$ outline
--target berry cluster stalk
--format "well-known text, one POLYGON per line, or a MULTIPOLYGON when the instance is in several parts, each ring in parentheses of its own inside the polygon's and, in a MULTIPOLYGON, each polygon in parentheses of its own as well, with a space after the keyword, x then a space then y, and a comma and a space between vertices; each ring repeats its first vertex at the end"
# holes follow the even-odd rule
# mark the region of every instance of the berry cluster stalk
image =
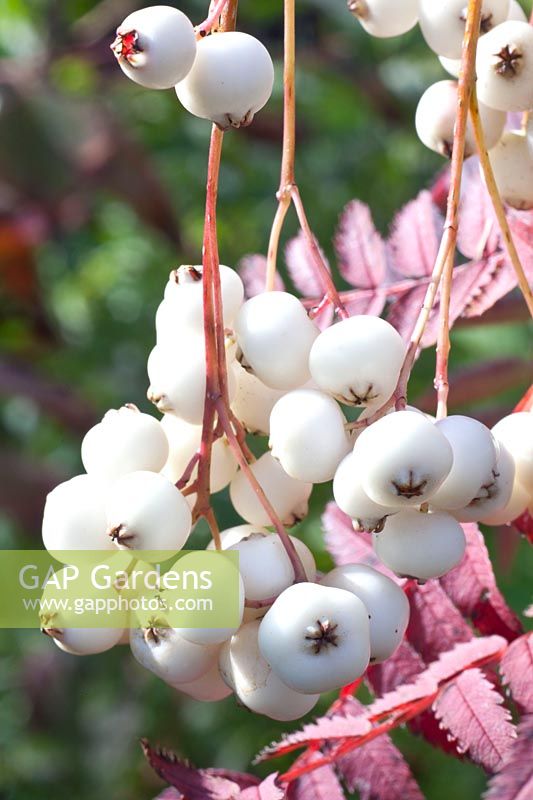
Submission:
POLYGON ((323 288, 325 300, 333 305, 336 312, 343 318, 348 316, 333 280, 327 264, 324 259, 308 221, 295 177, 296 131, 295 46, 295 0, 284 0, 284 106, 282 159, 280 185, 277 194, 278 205, 271 231, 267 254, 266 291, 273 291, 277 267, 277 258, 281 233, 286 216, 292 202, 295 208, 300 225, 310 251, 314 268, 323 288))
POLYGON ((230 0, 212 0, 209 9, 207 17, 201 24, 196 27, 196 34, 198 39, 205 37, 216 26, 230 0))

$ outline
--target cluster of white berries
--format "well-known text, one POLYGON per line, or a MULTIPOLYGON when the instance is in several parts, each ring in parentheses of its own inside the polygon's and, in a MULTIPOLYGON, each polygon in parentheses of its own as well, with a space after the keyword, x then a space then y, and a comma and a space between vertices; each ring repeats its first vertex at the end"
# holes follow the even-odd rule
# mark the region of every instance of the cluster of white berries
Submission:
MULTIPOLYGON (((377 557, 397 575, 422 581, 441 576, 460 562, 466 545, 460 522, 477 520, 494 525, 512 521, 531 503, 533 487, 533 414, 525 412, 506 417, 492 430, 466 416, 452 416, 437 422, 414 408, 391 412, 357 433, 350 431, 342 406, 361 406, 363 418, 393 397, 406 349, 396 329, 380 318, 362 315, 343 320, 320 332, 296 297, 286 292, 268 292, 244 301, 243 283, 235 271, 221 264, 219 272, 223 304, 229 389, 232 412, 250 434, 269 435, 269 449, 250 466, 278 516, 289 527, 305 516, 313 484, 332 480, 335 500, 357 529, 372 532, 377 557)), ((279 720, 296 719, 312 709, 321 693, 352 682, 362 675, 370 662, 385 661, 400 644, 408 622, 409 606, 401 586, 371 567, 354 563, 318 577, 312 552, 295 535, 290 537, 304 568, 306 583, 295 583, 294 567, 263 508, 223 436, 215 440, 211 470, 211 492, 228 487, 233 506, 245 523, 221 533, 222 549, 239 552, 240 624, 230 629, 165 628, 161 616, 154 621, 129 618, 122 629, 71 629, 52 619, 44 626, 62 649, 80 655, 103 651, 128 640, 136 660, 175 688, 200 700, 218 700, 232 693, 249 709, 279 720)), ((106 549, 179 551, 189 538, 194 495, 185 497, 175 484, 191 484, 197 475, 194 457, 199 448, 206 381, 203 322, 203 267, 183 266, 171 273, 156 318, 157 343, 149 358, 150 398, 164 415, 159 421, 130 405, 109 412, 82 440, 82 459, 87 473, 60 485, 48 495, 43 522, 43 540, 48 550, 106 549)))
MULTIPOLYGON (((482 4, 481 28, 476 57, 477 89, 480 115, 490 159, 500 194, 507 204, 518 209, 533 208, 533 140, 529 130, 506 130, 507 112, 528 112, 533 110, 533 29, 517 0, 484 0, 482 4)), ((414 0, 398 3, 387 0, 349 0, 349 7, 370 34, 380 37, 396 36, 410 30, 418 22, 425 41, 438 56, 445 71, 457 79, 461 65, 461 50, 466 18, 466 0, 414 0)), ((416 131, 423 145, 447 157, 451 156, 457 105, 457 80, 441 80, 429 87, 421 97, 416 111, 415 122, 416 131)), ((476 153, 474 134, 469 121, 465 144, 465 157, 476 153)))
POLYGON ((151 6, 132 13, 119 25, 112 49, 123 72, 136 83, 151 89, 168 89, 174 87, 178 98, 184 107, 195 116, 210 120, 223 129, 250 125, 254 116, 267 102, 272 92, 274 71, 271 57, 265 47, 255 38, 243 32, 220 32, 197 39, 193 25, 184 13, 170 6, 151 6))

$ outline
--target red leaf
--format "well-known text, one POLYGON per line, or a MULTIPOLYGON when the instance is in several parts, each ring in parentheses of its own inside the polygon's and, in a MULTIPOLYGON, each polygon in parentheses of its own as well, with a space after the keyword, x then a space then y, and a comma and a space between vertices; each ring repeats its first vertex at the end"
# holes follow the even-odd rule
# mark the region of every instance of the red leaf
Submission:
POLYGON ((172 787, 168 787, 161 792, 154 800, 184 800, 184 795, 176 789, 172 787))
POLYGON ((463 615, 471 618, 475 626, 481 633, 498 634, 511 641, 523 632, 520 621, 507 605, 497 586, 491 564, 482 534, 475 523, 462 525, 467 541, 466 553, 462 563, 441 579, 441 584, 448 595, 463 615))
POLYGON ((347 282, 358 288, 369 289, 381 286, 385 278, 386 270, 386 249, 384 241, 374 226, 370 210, 365 204, 357 200, 353 200, 346 207, 341 216, 334 242, 339 262, 339 270, 347 282))
MULTIPOLYGON (((344 800, 344 793, 332 767, 326 765, 306 773, 289 784, 286 796, 288 800, 344 800)), ((303 754, 295 763, 293 767, 311 763, 323 756, 319 751, 303 754)))
POLYGON ((371 535, 354 531, 350 518, 339 509, 334 502, 329 502, 322 517, 322 526, 325 536, 325 542, 328 550, 337 566, 353 563, 361 563, 371 566, 390 577, 400 584, 400 580, 380 562, 373 549, 371 535))
MULTIPOLYGON (((238 271, 244 284, 246 297, 251 297, 263 292, 265 287, 267 259, 264 256, 256 254, 246 256, 239 261, 238 271)), ((279 291, 283 291, 285 287, 282 279, 278 272, 276 274, 274 288, 279 291)))
POLYGON ((511 717, 510 712, 502 706, 502 698, 479 669, 468 669, 446 686, 436 701, 434 708, 437 717, 457 741, 458 747, 462 752, 468 752, 471 758, 490 772, 494 772, 501 768, 509 754, 515 735, 515 729, 510 721, 511 717))
POLYGON ((521 516, 514 520, 512 524, 530 543, 533 543, 533 518, 529 510, 526 510, 521 516))
POLYGON ((425 668, 425 664, 421 657, 408 642, 404 640, 394 654, 383 663, 369 666, 366 676, 375 694, 379 696, 391 691, 401 684, 406 683, 412 683, 425 668))
POLYGON ((504 638, 495 635, 493 636, 474 638, 468 642, 458 644, 451 650, 440 655, 438 659, 429 666, 427 671, 440 685, 469 668, 482 666, 501 659, 507 648, 507 643, 504 638))
POLYGON ((497 251, 500 243, 499 228, 495 218, 491 200, 480 174, 478 158, 470 158, 465 163, 463 171, 459 214, 458 249, 468 258, 478 260, 497 251))
POLYGON ((426 663, 433 661, 442 653, 452 649, 456 643, 468 641, 472 638, 472 631, 464 620, 462 615, 451 601, 437 581, 432 580, 423 585, 415 587, 407 592, 410 605, 410 617, 407 633, 407 638, 420 654, 426 663))
MULTIPOLYGON (((374 740, 364 745, 341 758, 336 765, 339 772, 351 792, 359 791, 360 800, 423 800, 423 796, 405 760, 388 735, 384 734, 374 740)), ((349 713, 361 712, 365 709, 355 698, 348 698, 345 706, 349 713)))
POLYGON ((533 633, 528 633, 512 642, 502 660, 500 668, 504 683, 509 687, 512 697, 521 710, 528 713, 533 712, 533 633))
POLYGON ((533 760, 532 756, 533 748, 533 715, 528 715, 523 718, 518 727, 516 740, 512 743, 507 759, 501 771, 493 777, 489 783, 487 792, 484 796, 484 800, 530 800, 533 796, 533 760))
POLYGON ((184 794, 188 800, 238 800, 242 788, 235 782, 224 777, 214 775, 208 770, 197 769, 179 760, 174 753, 158 748, 152 748, 146 740, 140 740, 144 754, 154 771, 164 780, 184 794))
POLYGON ((435 263, 443 228, 443 219, 434 203, 430 191, 423 190, 414 200, 407 203, 394 219, 391 232, 388 241, 388 253, 391 265, 390 270, 391 277, 395 280, 401 277, 419 277, 431 275, 435 263))
POLYGON ((245 789, 242 792, 238 797, 238 800, 284 800, 287 796, 284 789, 277 786, 276 781, 278 773, 274 773, 266 778, 263 782, 256 786, 245 789))
POLYGON ((363 736, 371 730, 371 724, 364 716, 346 717, 339 715, 320 717, 313 723, 305 725, 301 730, 284 735, 279 743, 274 742, 262 751, 259 756, 259 761, 266 757, 281 756, 300 748, 328 741, 338 741, 343 739, 363 736))
MULTIPOLYGON (((297 236, 288 241, 285 250, 285 258, 287 265, 289 274, 294 285, 302 296, 320 298, 324 293, 324 288, 317 274, 314 264, 313 256, 309 248, 305 235, 300 231, 297 236)), ((327 261, 322 251, 321 251, 326 263, 327 261)))

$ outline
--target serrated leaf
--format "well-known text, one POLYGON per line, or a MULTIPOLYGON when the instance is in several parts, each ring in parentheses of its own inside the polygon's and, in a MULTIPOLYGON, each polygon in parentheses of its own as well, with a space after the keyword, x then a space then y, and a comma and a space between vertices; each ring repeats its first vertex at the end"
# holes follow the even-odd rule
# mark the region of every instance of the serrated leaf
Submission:
POLYGON ((381 236, 374 226, 370 210, 365 204, 357 200, 353 200, 345 208, 341 216, 338 229, 334 241, 341 274, 348 283, 357 288, 368 289, 379 287, 383 284, 386 273, 386 246, 381 236))
POLYGON ((468 668, 482 666, 495 661, 500 661, 507 648, 507 641, 502 636, 492 636, 474 638, 467 642, 456 645, 453 649, 441 654, 438 659, 429 666, 427 671, 439 684, 449 680, 468 668))
POLYGON ((426 663, 433 661, 442 653, 452 649, 457 643, 467 641, 472 638, 472 631, 464 620, 462 615, 436 580, 432 580, 423 585, 415 587, 407 592, 410 606, 410 617, 406 635, 409 641, 420 654, 426 663))
MULTIPOLYGON (((384 734, 378 738, 364 745, 341 758, 336 764, 337 769, 351 792, 359 791, 360 800, 423 800, 423 796, 405 760, 388 735, 384 734)), ((347 698, 345 702, 346 711, 351 714, 361 713, 365 710, 363 705, 353 698, 347 698)))
POLYGON ((462 524, 467 543, 465 556, 460 564, 439 581, 452 601, 464 616, 470 617, 475 626, 481 633, 498 634, 511 641, 521 634, 523 630, 519 620, 507 605, 497 586, 493 570, 483 537, 476 523, 462 524))
POLYGON ((421 308, 423 304, 427 289, 427 280, 420 284, 396 296, 389 308, 387 315, 387 321, 395 327, 405 341, 409 340, 412 334, 421 308))
MULTIPOLYGON (((286 795, 287 800, 344 800, 345 796, 336 774, 331 766, 325 765, 306 773, 289 784, 286 795)), ((308 764, 318 760, 321 756, 320 750, 302 755, 295 763, 294 768, 304 763, 308 764)))
POLYGON ((485 261, 467 265, 458 273, 457 282, 452 291, 452 299, 454 315, 457 307, 462 305, 460 315, 466 318, 481 316, 499 300, 515 288, 518 283, 513 269, 507 262, 504 256, 498 253, 488 257, 485 261))
POLYGON ((457 741, 459 750, 468 753, 472 760, 484 767, 489 772, 500 770, 509 755, 516 733, 511 721, 510 712, 502 706, 502 697, 487 680, 480 669, 468 669, 445 687, 433 705, 437 717, 457 741))
POLYGON ((443 229, 443 219, 434 202, 430 191, 424 190, 413 200, 407 203, 396 216, 393 222, 387 245, 390 266, 389 273, 392 279, 427 276, 431 275, 437 256, 443 229))
POLYGON ((380 562, 373 549, 371 535, 354 531, 350 518, 339 509, 334 502, 329 502, 322 516, 322 526, 324 533, 326 546, 334 561, 337 566, 353 563, 361 563, 371 566, 390 577, 398 583, 400 582, 398 578, 380 562))
POLYGON ((336 715, 322 717, 311 723, 305 725, 301 730, 285 734, 279 742, 274 742, 262 751, 259 758, 285 755, 285 754, 309 745, 327 741, 338 741, 347 738, 360 737, 370 732, 372 726, 364 716, 348 717, 336 715))
MULTIPOLYGON (((294 285, 303 297, 309 297, 320 298, 324 293, 324 288, 318 276, 314 265, 313 256, 310 250, 309 245, 304 234, 301 230, 298 235, 288 241, 285 250, 285 259, 290 277, 294 285)), ((329 265, 322 250, 320 250, 324 259, 324 262, 329 265)))
POLYGON ((504 682, 508 687, 515 702, 523 712, 533 713, 533 631, 520 637, 511 643, 501 662, 500 669, 504 682))
POLYGON ((276 781, 278 772, 268 776, 268 777, 258 785, 244 789, 237 800, 284 800, 287 796, 285 790, 277 785, 276 781))
POLYGON ((405 683, 412 683, 425 668, 425 663, 410 643, 404 640, 392 656, 381 664, 372 665, 368 668, 366 677, 376 695, 380 696, 395 689, 399 685, 405 683))
POLYGON ((517 728, 517 737, 510 747, 507 759, 500 772, 492 778, 484 795, 484 800, 530 800, 533 796, 533 715, 529 714, 523 718, 517 728))
POLYGON ((457 245, 460 252, 468 258, 479 260, 494 253, 499 249, 500 241, 499 228, 494 213, 492 203, 480 174, 479 162, 478 158, 470 158, 464 163, 461 188, 461 195, 459 211, 459 224, 457 245))
POLYGON ((157 796, 154 800, 184 800, 183 794, 173 787, 168 787, 159 794, 157 796))
POLYGON ((197 769, 178 759, 176 755, 170 751, 159 748, 152 748, 146 740, 142 740, 141 743, 144 754, 150 765, 161 778, 184 794, 187 800, 238 800, 241 793, 241 787, 235 782, 224 777, 212 774, 209 770, 197 769))
MULTIPOLYGON (((244 257, 240 260, 238 267, 238 271, 245 287, 245 294, 248 298, 254 296, 263 292, 265 287, 267 260, 264 256, 257 254, 252 254, 244 257)), ((276 274, 274 288, 279 291, 284 291, 285 287, 282 279, 278 272, 276 274)))

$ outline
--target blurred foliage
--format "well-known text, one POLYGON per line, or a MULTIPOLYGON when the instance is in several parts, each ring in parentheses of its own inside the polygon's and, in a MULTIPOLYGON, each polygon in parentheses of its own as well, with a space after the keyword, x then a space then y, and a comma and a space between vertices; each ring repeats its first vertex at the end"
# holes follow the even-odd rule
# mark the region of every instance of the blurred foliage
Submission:
MULTIPOLYGON (((170 268, 200 259, 208 124, 184 113, 172 92, 149 92, 126 80, 116 67, 108 46, 115 26, 139 4, 128 0, 0 0, 0 440, 0 547, 39 546, 39 520, 46 492, 58 481, 80 471, 79 445, 82 434, 105 409, 132 401, 147 409, 145 361, 154 340, 154 316, 170 268)), ((246 768, 256 751, 288 726, 253 717, 230 699, 214 706, 185 700, 139 667, 124 647, 100 657, 80 659, 63 654, 36 633, 0 631, 0 796, 11 799, 112 797, 118 800, 146 800, 156 794, 160 783, 144 764, 137 741, 141 735, 172 746, 198 764, 246 768)), ((443 162, 419 144, 413 130, 414 107, 424 87, 444 74, 416 31, 396 40, 374 40, 364 34, 346 10, 344 0, 302 0, 298 3, 299 57, 298 178, 312 224, 327 254, 340 210, 354 196, 370 204, 378 226, 385 231, 397 209, 429 182, 443 162)), ((268 44, 278 67, 274 97, 250 129, 227 135, 220 190, 220 248, 222 261, 234 266, 245 253, 265 252, 279 178, 282 44, 281 0, 243 0, 239 25, 268 44)), ((430 800, 448 797, 469 800, 480 796, 485 778, 476 767, 455 761, 401 731, 396 734, 430 800)), ((522 322, 466 328, 454 334, 453 369, 495 358, 527 357, 528 331, 522 322)), ((518 613, 529 603, 527 574, 532 565, 531 553, 508 528, 488 537, 505 593, 518 613)), ((321 542, 319 518, 330 487, 318 487, 301 534, 313 546, 322 569, 330 562, 321 542)), ((523 384, 499 392, 496 378, 493 398, 472 413, 505 414, 520 397, 523 384)), ((412 385, 414 398, 432 384, 433 354, 425 353, 417 366, 412 385)), ((216 504, 222 525, 232 524, 235 518, 223 492, 216 504)), ((190 0, 180 5, 197 22, 204 17, 206 3, 190 0)), ((208 534, 200 528, 194 539, 201 544, 208 534)), ((297 230, 291 218, 286 235, 297 230)))

